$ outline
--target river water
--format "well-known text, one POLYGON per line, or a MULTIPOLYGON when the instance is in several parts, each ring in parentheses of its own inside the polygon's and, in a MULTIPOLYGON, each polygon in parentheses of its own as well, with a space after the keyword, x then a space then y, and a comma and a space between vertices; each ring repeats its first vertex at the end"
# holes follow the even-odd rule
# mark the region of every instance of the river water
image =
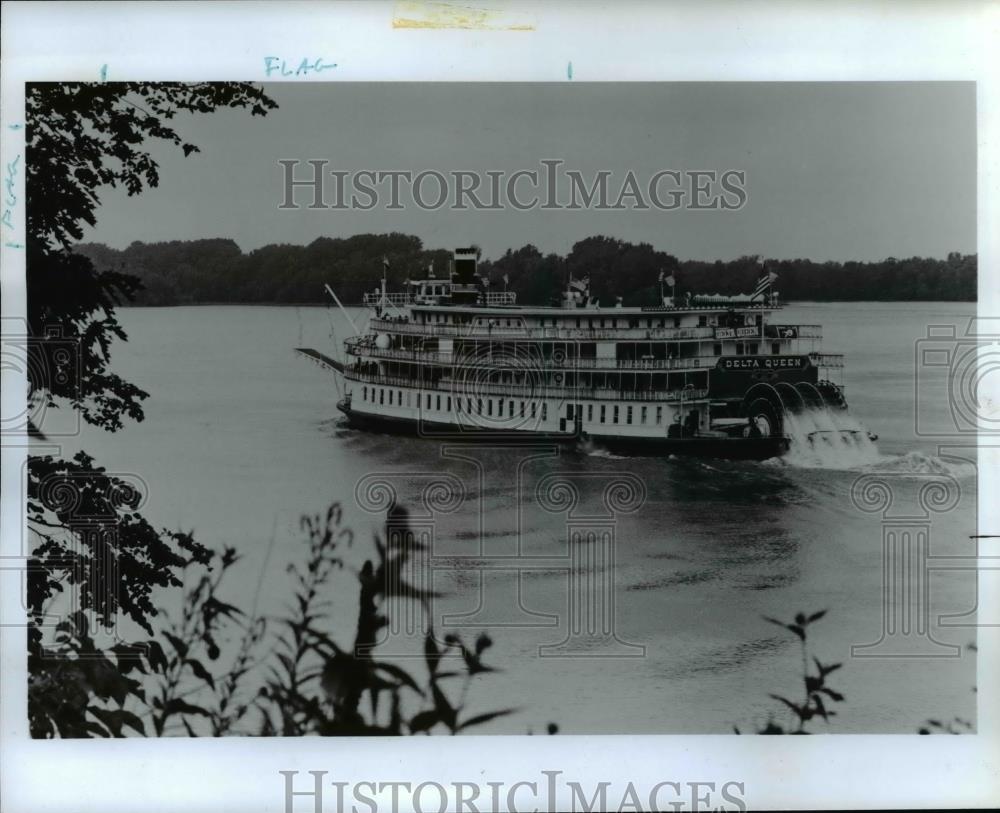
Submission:
MULTIPOLYGON (((258 610, 279 614, 288 598, 287 562, 299 560, 303 547, 298 518, 340 500, 357 539, 349 557, 353 567, 372 554, 370 539, 381 520, 354 499, 362 478, 388 480, 403 502, 418 507, 426 484, 443 476, 460 485, 464 499, 425 520, 433 535, 432 586, 443 594, 433 607, 436 628, 470 637, 487 630, 495 643, 486 660, 504 671, 477 677, 469 693, 470 713, 510 706, 521 710, 479 729, 483 733, 524 733, 554 721, 564 733, 721 733, 788 718, 768 693, 799 696, 801 656, 796 638, 762 618, 790 619, 796 612, 829 611, 810 631, 810 648, 822 660, 845 664, 829 681, 846 697, 828 726, 821 721, 812 730, 839 733, 912 733, 927 718, 975 717, 974 619, 975 583, 969 572, 935 570, 928 575, 927 631, 917 625, 875 648, 853 650, 883 638, 883 535, 894 522, 929 527, 931 555, 949 561, 971 554, 969 535, 976 533, 974 451, 941 448, 922 432, 950 423, 946 372, 918 364, 929 325, 955 324, 960 335, 976 310, 972 303, 827 303, 790 305, 779 321, 824 325, 824 350, 845 353, 850 418, 880 436, 877 445, 795 450, 787 458, 760 463, 614 457, 598 450, 477 448, 450 452, 432 440, 363 433, 342 427, 335 409, 338 381, 292 351, 300 345, 329 353, 351 330, 342 315, 323 308, 214 306, 121 310, 129 341, 114 348, 113 369, 149 392, 145 420, 112 435, 88 429, 66 449, 84 448, 110 471, 138 474, 148 486, 145 514, 158 526, 191 530, 207 545, 233 544, 244 554, 229 586, 231 596, 246 606, 258 592, 258 610), (595 583, 584 604, 612 617, 615 641, 576 638, 570 583, 587 570, 567 542, 568 527, 613 532, 613 561, 600 559, 611 589, 595 583), (641 506, 604 505, 603 488, 617 478, 645 490, 641 506), (559 480, 575 483, 580 501, 571 515, 547 487, 559 480), (508 557, 510 567, 480 571, 474 559, 508 557), (937 503, 925 486, 942 483, 951 492, 937 503), (891 490, 893 505, 883 510, 877 502, 880 487, 891 490)), ((356 613, 356 585, 346 572, 334 596, 333 637, 348 646, 356 613)), ((419 650, 419 641, 401 634, 382 649, 402 662, 419 650)), ((960 434, 951 446, 973 443, 960 434)))

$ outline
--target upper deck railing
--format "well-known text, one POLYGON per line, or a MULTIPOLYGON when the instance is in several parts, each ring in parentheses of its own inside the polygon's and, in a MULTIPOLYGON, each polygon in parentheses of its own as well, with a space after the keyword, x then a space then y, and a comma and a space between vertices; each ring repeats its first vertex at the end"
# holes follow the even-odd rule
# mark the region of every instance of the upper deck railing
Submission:
POLYGON ((694 339, 713 338, 715 328, 710 326, 674 327, 636 327, 602 328, 543 326, 512 327, 465 324, 461 325, 428 323, 420 324, 398 319, 372 318, 369 326, 373 331, 402 335, 415 335, 513 340, 519 339, 533 341, 549 339, 562 340, 632 339, 637 338, 660 339, 694 339))
MULTIPOLYGON (((376 307, 384 303, 397 307, 402 307, 420 304, 430 305, 437 304, 445 304, 449 302, 448 297, 437 295, 414 295, 409 292, 396 292, 383 294, 379 291, 363 293, 363 305, 370 307, 376 307)), ((502 292, 486 292, 483 307, 508 307, 516 304, 516 293, 508 291, 502 292)), ((451 290, 457 293, 478 293, 478 287, 472 286, 451 285, 451 290)))
POLYGON ((512 306, 516 304, 516 292, 486 292, 486 305, 491 307, 498 306, 512 306))
POLYGON ((816 353, 809 353, 809 357, 814 366, 828 368, 844 368, 844 354, 816 353))
MULTIPOLYGON (((374 318, 369 321, 372 331, 403 335, 411 335, 508 340, 597 340, 601 339, 642 340, 725 339, 736 338, 742 340, 771 340, 783 337, 756 334, 747 336, 719 336, 717 332, 727 329, 720 326, 654 327, 645 326, 611 327, 514 326, 471 324, 417 323, 401 318, 374 318)), ((790 338, 809 339, 822 339, 822 325, 796 325, 797 335, 790 338)))
POLYGON ((414 303, 413 297, 407 292, 382 293, 380 292, 367 292, 363 294, 363 305, 370 307, 375 307, 383 303, 387 303, 397 307, 401 307, 410 305, 414 303))

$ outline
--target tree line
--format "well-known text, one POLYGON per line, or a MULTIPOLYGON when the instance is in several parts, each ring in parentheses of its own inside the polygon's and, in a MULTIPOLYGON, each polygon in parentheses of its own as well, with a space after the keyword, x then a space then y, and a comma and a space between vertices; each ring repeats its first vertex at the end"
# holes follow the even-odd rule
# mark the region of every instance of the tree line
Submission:
MULTIPOLYGON (((271 244, 245 254, 233 240, 224 238, 154 243, 135 242, 121 251, 94 243, 76 245, 76 252, 90 259, 99 271, 115 271, 135 277, 142 284, 135 305, 173 305, 203 303, 320 303, 328 301, 323 286, 328 283, 345 303, 360 303, 364 293, 378 287, 383 271, 383 257, 389 261, 388 284, 395 289, 406 279, 423 278, 431 265, 439 279, 447 276, 452 249, 427 249, 418 237, 400 233, 356 235, 344 238, 321 237, 307 245, 271 244)), ((761 270, 757 257, 749 255, 726 261, 682 260, 647 243, 632 243, 605 236, 591 236, 576 243, 567 255, 544 254, 531 244, 480 262, 480 272, 489 278, 493 290, 513 290, 522 304, 548 304, 559 295, 569 277, 590 279, 592 296, 611 306, 620 295, 625 305, 647 305, 659 302, 661 275, 674 280, 677 292, 736 294, 750 292, 761 270)), ((764 258, 768 269, 778 274, 774 287, 784 301, 975 301, 977 293, 977 255, 952 252, 944 259, 916 257, 870 262, 764 258)))

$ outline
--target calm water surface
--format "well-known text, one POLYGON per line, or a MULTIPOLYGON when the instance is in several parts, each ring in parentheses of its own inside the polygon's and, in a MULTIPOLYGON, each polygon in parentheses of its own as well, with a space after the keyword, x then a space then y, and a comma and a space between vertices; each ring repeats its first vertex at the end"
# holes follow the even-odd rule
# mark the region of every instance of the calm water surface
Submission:
MULTIPOLYGON (((301 555, 300 516, 341 500, 358 539, 349 557, 354 567, 372 553, 369 539, 379 520, 354 502, 355 485, 368 474, 384 472, 407 502, 415 504, 432 473, 450 473, 462 482, 467 498, 456 510, 435 519, 435 587, 446 595, 434 609, 465 635, 487 629, 496 643, 488 660, 505 671, 478 679, 469 696, 474 710, 513 706, 523 710, 481 730, 520 734, 554 720, 565 733, 722 733, 763 722, 771 711, 786 721, 767 693, 799 693, 797 641, 761 618, 824 609, 830 614, 815 627, 815 653, 825 661, 844 661, 832 684, 848 697, 828 730, 835 732, 913 732, 926 717, 975 716, 973 655, 933 659, 851 658, 850 646, 878 641, 882 626, 882 517, 861 511, 851 502, 852 483, 867 471, 891 471, 895 513, 915 513, 919 489, 930 475, 951 475, 961 488, 956 507, 932 515, 932 552, 969 555, 969 535, 975 533, 975 467, 953 459, 914 432, 915 345, 930 324, 965 324, 975 311, 973 303, 830 303, 791 305, 779 321, 824 325, 826 351, 846 353, 846 385, 852 414, 880 436, 877 453, 854 460, 746 463, 668 459, 626 459, 566 448, 554 456, 509 449, 475 449, 465 457, 443 456, 439 443, 358 432, 342 427, 335 409, 337 382, 330 374, 293 354, 292 347, 311 346, 326 352, 350 333, 344 318, 323 308, 267 307, 133 308, 120 312, 130 340, 114 349, 114 369, 149 392, 145 420, 113 435, 87 429, 77 443, 111 471, 138 473, 149 486, 146 514, 156 525, 191 530, 208 545, 235 544, 245 556, 230 586, 234 596, 249 603, 263 571, 259 609, 278 614, 287 597, 285 564, 301 555), (538 657, 539 648, 566 638, 567 577, 565 571, 497 572, 487 576, 456 566, 464 555, 567 557, 566 516, 540 507, 534 487, 552 472, 569 472, 581 486, 581 510, 594 512, 605 478, 626 471, 645 482, 646 499, 639 511, 616 518, 616 628, 620 641, 645 647, 642 658, 538 657)), ((933 615, 968 613, 975 605, 974 582, 966 573, 935 574, 929 583, 933 615)), ((346 574, 337 591, 334 637, 349 645, 356 613, 354 582, 346 574)), ((944 380, 937 379, 937 395, 920 402, 933 420, 947 420, 944 380)), ((938 640, 963 645, 975 640, 972 628, 933 626, 938 640)), ((404 641, 397 654, 413 653, 404 641)))

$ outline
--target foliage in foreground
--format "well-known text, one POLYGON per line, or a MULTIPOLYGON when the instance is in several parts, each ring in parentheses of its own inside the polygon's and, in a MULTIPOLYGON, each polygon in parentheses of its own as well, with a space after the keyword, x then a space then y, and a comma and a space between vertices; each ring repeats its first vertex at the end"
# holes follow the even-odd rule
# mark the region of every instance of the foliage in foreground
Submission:
MULTIPOLYGON (((826 723, 836 712, 829 704, 844 702, 845 696, 827 684, 827 677, 842 667, 842 663, 824 663, 814 656, 810 656, 808 645, 808 630, 811 625, 824 617, 827 611, 823 610, 809 614, 798 612, 791 623, 765 616, 766 621, 786 629, 797 637, 800 643, 801 657, 802 696, 793 699, 779 694, 769 694, 771 698, 779 702, 790 714, 790 720, 785 726, 770 717, 764 726, 756 728, 756 734, 811 734, 806 726, 817 718, 822 718, 826 723)), ((735 733, 741 734, 739 727, 734 727, 735 733)))
MULTIPOLYGON (((770 735, 779 734, 811 734, 806 725, 821 717, 827 724, 837 713, 829 704, 845 702, 845 696, 827 684, 827 677, 842 667, 843 663, 824 663, 814 656, 810 657, 808 631, 810 626, 824 617, 828 611, 823 610, 809 614, 798 612, 792 622, 786 622, 765 616, 764 620, 781 627, 796 636, 800 643, 801 653, 801 676, 803 687, 801 698, 792 699, 786 696, 771 693, 769 697, 781 704, 790 714, 790 720, 786 725, 776 722, 772 713, 764 725, 756 728, 754 733, 770 735)), ((923 735, 936 734, 957 734, 974 733, 975 728, 971 720, 956 716, 948 720, 928 719, 918 728, 917 733, 923 735)), ((966 648, 973 652, 978 649, 974 643, 969 643, 966 648)), ((738 727, 734 726, 735 734, 742 733, 738 727)))
POLYGON ((472 714, 466 700, 475 677, 497 671, 482 660, 493 641, 483 633, 471 646, 452 633, 439 640, 432 630, 424 637, 424 675, 377 657, 380 631, 390 623, 389 608, 399 600, 416 602, 426 614, 431 594, 399 578, 407 560, 420 546, 412 533, 398 531, 405 509, 394 508, 394 533, 374 540, 376 559, 366 561, 357 575, 358 610, 353 641, 345 647, 334 640, 335 619, 327 596, 341 587, 336 577, 345 569, 342 553, 354 538, 341 524, 342 510, 336 503, 322 516, 302 518, 308 553, 303 564, 289 564, 293 601, 284 617, 266 619, 220 598, 224 579, 239 559, 233 548, 187 563, 183 609, 148 641, 101 649, 95 642, 85 612, 77 611, 59 625, 51 645, 41 646, 32 663, 28 713, 32 737, 92 737, 255 734, 264 735, 400 735, 438 732, 458 734, 512 712, 511 707, 472 714))

